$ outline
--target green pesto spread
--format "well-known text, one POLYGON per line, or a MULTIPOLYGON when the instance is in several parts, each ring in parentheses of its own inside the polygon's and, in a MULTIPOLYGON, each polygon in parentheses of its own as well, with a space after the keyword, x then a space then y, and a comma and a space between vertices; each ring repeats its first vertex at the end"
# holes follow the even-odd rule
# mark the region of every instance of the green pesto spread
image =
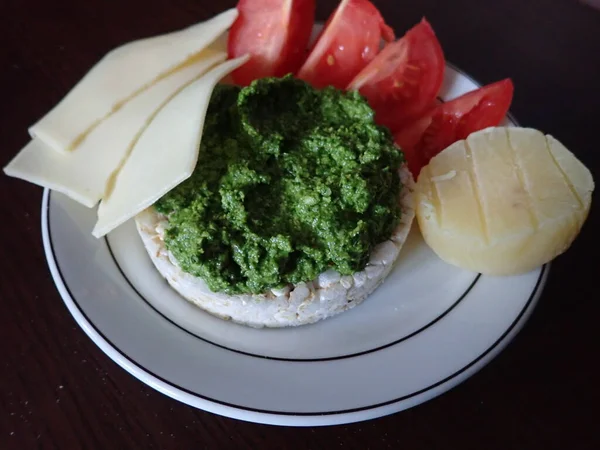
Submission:
POLYGON ((212 94, 201 141, 198 163, 192 176, 154 204, 158 211, 168 216, 169 225, 165 234, 165 243, 185 272, 202 278, 212 291, 230 294, 261 293, 287 284, 311 280, 331 267, 345 276, 363 269, 374 246, 390 237, 399 220, 400 212, 398 201, 401 185, 397 171, 403 159, 388 130, 375 124, 373 111, 359 94, 330 88, 316 90, 303 81, 287 77, 259 79, 246 88, 219 84, 212 94))

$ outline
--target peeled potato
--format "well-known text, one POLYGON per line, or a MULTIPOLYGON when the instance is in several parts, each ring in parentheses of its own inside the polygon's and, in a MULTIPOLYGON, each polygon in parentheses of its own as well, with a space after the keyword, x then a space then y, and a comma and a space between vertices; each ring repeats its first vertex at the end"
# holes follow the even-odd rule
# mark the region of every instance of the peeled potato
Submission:
POLYGON ((417 219, 425 241, 441 259, 456 266, 489 275, 512 275, 525 273, 550 261, 567 249, 581 230, 589 212, 594 184, 590 171, 567 149, 557 140, 534 129, 510 127, 493 127, 471 134, 467 139, 453 144, 436 156, 421 171, 417 185, 417 219))

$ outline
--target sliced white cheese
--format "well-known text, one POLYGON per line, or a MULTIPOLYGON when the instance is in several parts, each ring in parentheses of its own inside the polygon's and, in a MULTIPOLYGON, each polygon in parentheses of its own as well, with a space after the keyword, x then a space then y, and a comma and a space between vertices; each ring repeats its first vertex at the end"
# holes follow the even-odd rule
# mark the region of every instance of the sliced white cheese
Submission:
POLYGON ((228 43, 229 31, 226 31, 217 37, 210 45, 210 47, 217 51, 221 51, 227 53, 228 51, 228 43))
POLYGON ((76 187, 85 186, 87 182, 84 171, 79 171, 88 164, 72 164, 70 155, 56 152, 38 139, 33 139, 18 153, 4 169, 5 174, 64 194, 83 205, 91 207, 95 204, 91 202, 89 193, 76 187))
POLYGON ((208 48, 182 69, 162 79, 127 103, 114 114, 93 129, 75 152, 61 153, 55 151, 38 138, 33 139, 4 169, 6 174, 65 194, 74 200, 88 207, 96 205, 106 191, 107 184, 111 176, 124 162, 136 141, 158 110, 171 98, 188 84, 201 76, 214 65, 224 61, 228 54, 208 48))
POLYGON ((152 204, 165 194, 185 180, 192 174, 197 162, 202 131, 205 117, 212 91, 218 82, 249 59, 249 54, 221 64, 183 89, 160 110, 136 143, 129 157, 116 177, 113 187, 106 197, 102 199, 98 211, 98 220, 92 233, 96 237, 102 237, 152 204))
POLYGON ((90 131, 109 115, 117 110, 129 100, 162 77, 167 75, 197 55, 226 31, 236 19, 238 14, 236 9, 230 9, 209 20, 175 32, 131 42, 111 51, 85 75, 59 103, 40 120, 29 129, 31 136, 39 138, 52 148, 60 152, 67 152, 77 147, 90 131))

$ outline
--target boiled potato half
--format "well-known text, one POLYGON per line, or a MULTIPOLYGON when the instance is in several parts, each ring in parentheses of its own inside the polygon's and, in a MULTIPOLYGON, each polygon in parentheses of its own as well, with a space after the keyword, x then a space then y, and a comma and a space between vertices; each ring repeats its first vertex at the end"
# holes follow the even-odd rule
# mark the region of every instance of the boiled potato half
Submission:
POLYGON ((442 260, 459 267, 488 275, 514 275, 528 272, 550 261, 567 249, 581 230, 590 208, 594 183, 591 173, 572 153, 553 137, 533 129, 512 127, 493 127, 471 134, 467 139, 454 143, 435 157, 421 171, 417 185, 417 218, 424 240, 442 260))

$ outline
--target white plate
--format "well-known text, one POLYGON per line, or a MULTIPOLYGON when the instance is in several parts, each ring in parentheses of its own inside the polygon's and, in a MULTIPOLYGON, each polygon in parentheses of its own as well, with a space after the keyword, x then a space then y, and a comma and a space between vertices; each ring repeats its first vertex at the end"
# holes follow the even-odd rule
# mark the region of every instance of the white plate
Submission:
MULTIPOLYGON (((301 426, 337 424, 359 421, 394 413, 433 398, 468 378, 495 357, 520 330, 535 306, 549 271, 547 266, 521 276, 506 278, 485 277, 450 266, 438 259, 424 243, 415 225, 397 264, 387 281, 363 304, 336 317, 315 324, 292 329, 251 329, 212 317, 180 298, 154 270, 131 221, 111 233, 107 239, 96 240, 91 233, 97 214, 59 194, 45 190, 42 207, 42 226, 44 247, 54 281, 70 312, 88 336, 112 359, 137 378, 161 392, 189 405, 214 413, 253 422, 301 426)), ((448 66, 441 98, 448 100, 478 87, 472 79, 448 66)))

